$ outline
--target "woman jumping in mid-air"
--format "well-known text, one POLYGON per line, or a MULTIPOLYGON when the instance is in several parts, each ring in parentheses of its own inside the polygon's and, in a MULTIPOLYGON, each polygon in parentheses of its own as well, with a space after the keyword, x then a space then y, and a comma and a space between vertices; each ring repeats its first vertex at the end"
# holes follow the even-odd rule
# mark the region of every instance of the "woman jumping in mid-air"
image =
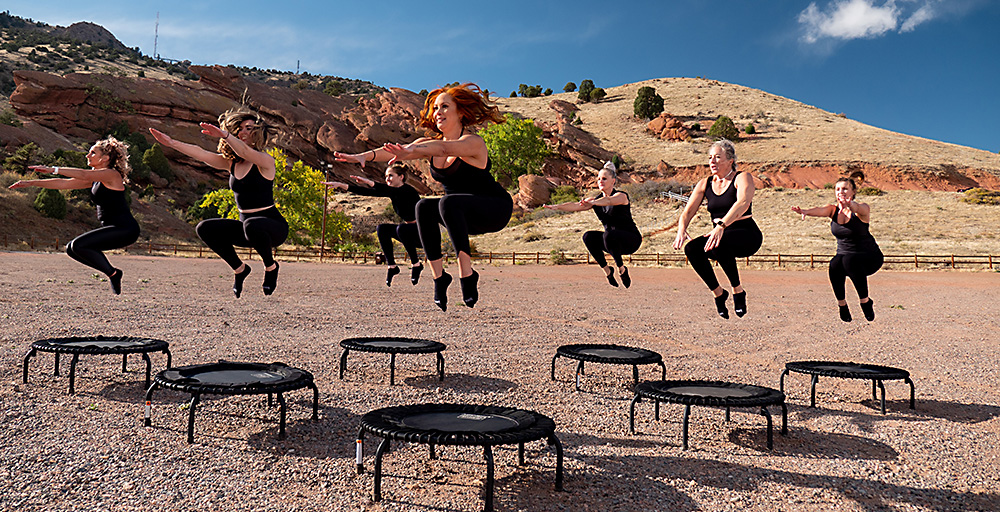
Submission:
POLYGON ((728 320, 729 314, 726 303, 729 293, 722 288, 708 259, 716 260, 728 278, 732 287, 735 312, 740 318, 747 313, 746 293, 741 284, 736 259, 755 254, 762 244, 762 234, 752 217, 752 203, 755 187, 752 176, 737 170, 735 147, 732 142, 723 139, 711 144, 709 165, 712 175, 699 181, 678 221, 678 231, 673 247, 679 249, 683 248, 690 264, 713 293, 718 315, 728 320), (709 233, 691 240, 687 232, 689 224, 702 203, 703 199, 707 199, 707 208, 712 220, 713 228, 709 233))
POLYGON ((855 171, 850 178, 840 178, 835 185, 835 195, 837 203, 805 210, 797 206, 791 208, 793 212, 800 214, 803 219, 807 216, 831 218, 831 230, 837 241, 837 253, 830 262, 829 275, 835 296, 838 302, 840 317, 844 322, 850 322, 852 317, 846 302, 846 278, 850 278, 860 298, 860 306, 867 320, 872 321, 875 317, 873 302, 869 296, 867 278, 881 268, 884 260, 883 254, 874 238, 869 232, 871 214, 869 205, 855 201, 857 186, 853 178, 864 181, 864 174, 855 171))
POLYGON ((92 199, 97 208, 97 216, 103 227, 82 234, 66 245, 66 252, 72 258, 107 275, 114 294, 121 294, 122 270, 112 267, 102 251, 123 248, 135 242, 140 235, 140 228, 130 211, 125 195, 125 187, 130 169, 128 158, 128 145, 111 137, 94 144, 86 155, 87 163, 92 169, 81 169, 64 167, 30 166, 32 170, 67 177, 65 179, 20 180, 8 187, 14 189, 32 186, 50 189, 81 189, 90 188, 92 199))
POLYGON ((266 269, 262 287, 264 295, 271 295, 276 287, 279 266, 273 255, 273 249, 285 241, 289 230, 288 224, 275 205, 273 197, 273 184, 276 173, 274 158, 262 151, 266 139, 265 128, 258 115, 242 108, 228 111, 219 117, 219 126, 201 122, 202 133, 219 139, 217 152, 212 152, 195 145, 178 141, 151 127, 150 132, 159 143, 199 160, 216 169, 230 171, 229 181, 239 213, 239 219, 208 219, 200 222, 196 228, 199 237, 233 269, 234 275, 233 293, 240 298, 244 281, 252 270, 238 257, 235 247, 251 247, 260 255, 266 269))
POLYGON ((447 230, 457 254, 460 281, 464 304, 472 308, 478 300, 478 273, 472 268, 469 236, 500 231, 509 223, 513 207, 512 197, 490 174, 491 164, 485 142, 476 132, 474 127, 485 122, 502 123, 503 119, 498 109, 475 84, 468 83, 463 85, 437 89, 428 94, 420 116, 420 124, 433 134, 405 145, 389 143, 380 148, 357 154, 334 153, 338 161, 363 164, 368 161, 394 161, 427 158, 430 162, 432 177, 443 185, 445 192, 443 197, 421 199, 416 205, 416 221, 422 245, 434 276, 434 303, 443 310, 447 309, 447 289, 453 278, 444 270, 439 226, 443 225, 447 230))
POLYGON ((384 223, 377 226, 376 231, 382 252, 385 256, 388 267, 385 284, 390 287, 394 276, 400 273, 393 254, 393 239, 400 240, 411 262, 410 275, 412 284, 417 285, 423 266, 418 260, 417 249, 420 245, 419 235, 416 223, 415 208, 420 198, 419 193, 410 185, 406 183, 408 168, 404 163, 395 163, 385 170, 385 186, 360 176, 351 176, 360 186, 338 182, 323 182, 327 186, 365 196, 386 197, 390 198, 394 210, 404 222, 397 224, 384 223))
POLYGON ((622 259, 623 255, 635 253, 641 245, 642 237, 632 218, 628 194, 614 189, 617 179, 616 169, 613 163, 607 162, 597 177, 597 184, 602 196, 593 199, 587 198, 577 202, 568 202, 556 205, 542 205, 546 208, 564 211, 581 211, 592 209, 604 226, 605 231, 587 231, 583 236, 584 243, 605 274, 609 283, 614 287, 618 286, 613 270, 608 266, 604 253, 610 253, 617 267, 622 284, 627 288, 631 285, 631 279, 622 259))

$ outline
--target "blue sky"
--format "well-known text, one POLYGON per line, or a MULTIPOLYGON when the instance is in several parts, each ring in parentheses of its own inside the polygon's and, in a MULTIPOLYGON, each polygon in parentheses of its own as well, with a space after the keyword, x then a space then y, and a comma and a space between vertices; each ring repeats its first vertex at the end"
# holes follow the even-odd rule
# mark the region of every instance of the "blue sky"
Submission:
POLYGON ((547 1, 525 7, 519 2, 421 2, 385 0, 375 3, 315 1, 286 2, 247 0, 242 2, 106 0, 48 2, 5 0, 3 8, 16 15, 62 26, 87 20, 107 27, 125 44, 153 54, 156 16, 160 16, 157 52, 164 58, 187 59, 198 64, 225 64, 295 70, 354 78, 419 91, 454 81, 472 81, 505 97, 522 83, 560 91, 566 83, 590 79, 603 88, 655 78, 699 76, 761 89, 886 129, 996 152, 1000 150, 1000 0, 761 0, 547 1))

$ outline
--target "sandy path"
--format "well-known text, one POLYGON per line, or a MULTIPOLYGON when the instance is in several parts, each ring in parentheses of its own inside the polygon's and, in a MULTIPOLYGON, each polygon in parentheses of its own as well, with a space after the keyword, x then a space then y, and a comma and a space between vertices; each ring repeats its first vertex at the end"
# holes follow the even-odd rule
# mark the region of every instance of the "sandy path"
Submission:
MULTIPOLYGON (((879 272, 871 281, 878 319, 844 324, 838 319, 824 271, 745 271, 751 313, 743 319, 719 320, 707 292, 690 269, 633 269, 632 289, 611 289, 593 266, 507 266, 482 268, 481 302, 473 311, 461 306, 456 285, 447 314, 433 307, 429 278, 413 288, 405 278, 386 289, 381 267, 283 262, 277 293, 269 298, 260 295, 261 266, 256 261, 243 300, 232 299, 226 267, 217 260, 112 255, 112 262, 126 270, 125 292, 117 298, 84 267, 59 254, 2 253, 0 269, 0 510, 479 510, 484 467, 479 449, 450 449, 440 460, 428 461, 425 448, 406 445, 386 456, 383 503, 371 503, 372 475, 354 475, 353 447, 360 415, 377 407, 420 402, 465 402, 514 405, 552 416, 566 451, 566 493, 552 494, 555 454, 536 442, 528 446, 527 466, 517 467, 515 450, 497 450, 496 510, 1000 510, 997 394, 1000 321, 994 313, 1000 297, 996 272, 879 272), (643 347, 663 354, 669 378, 712 378, 776 387, 784 362, 807 359, 849 360, 908 368, 917 387, 917 410, 906 409, 907 386, 899 382, 887 383, 888 415, 881 416, 864 383, 822 378, 816 410, 808 408, 808 377, 792 375, 788 384, 790 435, 776 436, 774 452, 765 450, 763 417, 735 412, 729 424, 718 410, 694 408, 689 451, 680 450, 680 407, 666 405, 658 424, 647 401, 639 406, 636 436, 627 434, 631 373, 624 368, 590 365, 581 392, 573 392, 571 362, 557 365, 558 382, 549 381, 550 359, 560 344, 604 341, 643 347), (253 398, 206 398, 199 410, 195 445, 185 443, 185 395, 161 390, 154 399, 152 428, 141 427, 143 390, 138 358, 124 376, 114 358, 84 357, 78 367, 77 395, 66 395, 67 378, 51 376, 52 355, 41 354, 31 362, 28 385, 21 384, 21 360, 32 341, 48 337, 100 334, 148 336, 170 341, 175 365, 231 360, 282 361, 314 372, 321 394, 320 421, 308 420, 309 394, 289 392, 288 438, 277 440, 277 414, 253 398), (432 358, 398 357, 397 386, 389 387, 385 358, 352 354, 346 380, 337 380, 340 338, 377 335, 422 337, 447 343, 445 382, 433 378, 432 358)), ((375 447, 369 443, 365 459, 370 471, 375 447)), ((652 367, 643 367, 640 378, 653 378, 652 367)))

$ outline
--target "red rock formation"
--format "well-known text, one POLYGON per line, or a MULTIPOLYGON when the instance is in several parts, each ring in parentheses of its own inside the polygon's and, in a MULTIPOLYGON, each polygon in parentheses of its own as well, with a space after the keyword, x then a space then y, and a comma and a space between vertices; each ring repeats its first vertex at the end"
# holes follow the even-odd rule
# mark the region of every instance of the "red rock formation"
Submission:
POLYGON ((551 191, 555 188, 554 184, 543 176, 535 175, 522 175, 518 179, 519 192, 515 195, 514 200, 516 206, 523 209, 528 210, 536 208, 548 202, 551 191))

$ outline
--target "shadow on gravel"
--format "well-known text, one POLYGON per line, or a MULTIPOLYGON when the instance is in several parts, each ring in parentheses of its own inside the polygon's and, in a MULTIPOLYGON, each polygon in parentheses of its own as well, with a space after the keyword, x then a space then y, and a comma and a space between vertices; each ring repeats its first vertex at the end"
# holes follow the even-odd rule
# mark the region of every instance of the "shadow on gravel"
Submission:
MULTIPOLYGON (((909 409, 909 399, 903 400, 886 400, 886 406, 887 416, 895 413, 901 415, 898 419, 922 421, 928 418, 935 418, 963 424, 975 424, 991 420, 1000 416, 1000 407, 981 404, 965 404, 956 402, 933 400, 925 400, 917 399, 915 405, 916 409, 909 409)), ((881 415, 880 401, 866 400, 863 404, 873 410, 876 414, 881 415)))
POLYGON ((438 388, 459 390, 464 393, 481 393, 504 392, 515 390, 519 386, 512 381, 485 376, 446 372, 443 382, 435 375, 417 376, 404 379, 405 384, 415 387, 430 389, 438 388))
MULTIPOLYGON (((318 420, 312 420, 309 416, 292 418, 288 418, 286 425, 286 438, 278 439, 278 427, 276 419, 267 429, 250 435, 246 441, 249 446, 258 450, 276 455, 289 455, 319 459, 338 458, 353 458, 355 454, 355 445, 360 417, 347 409, 323 406, 321 401, 318 420)), ((301 409, 311 411, 312 403, 311 398, 288 403, 289 409, 301 409)))
POLYGON ((766 450, 766 432, 765 427, 751 429, 747 428, 737 428, 730 432, 729 440, 734 444, 770 455, 796 457, 808 459, 846 459, 891 461, 899 458, 899 452, 887 444, 858 436, 814 431, 790 426, 788 436, 781 436, 778 432, 780 427, 775 424, 774 441, 774 451, 766 450))

